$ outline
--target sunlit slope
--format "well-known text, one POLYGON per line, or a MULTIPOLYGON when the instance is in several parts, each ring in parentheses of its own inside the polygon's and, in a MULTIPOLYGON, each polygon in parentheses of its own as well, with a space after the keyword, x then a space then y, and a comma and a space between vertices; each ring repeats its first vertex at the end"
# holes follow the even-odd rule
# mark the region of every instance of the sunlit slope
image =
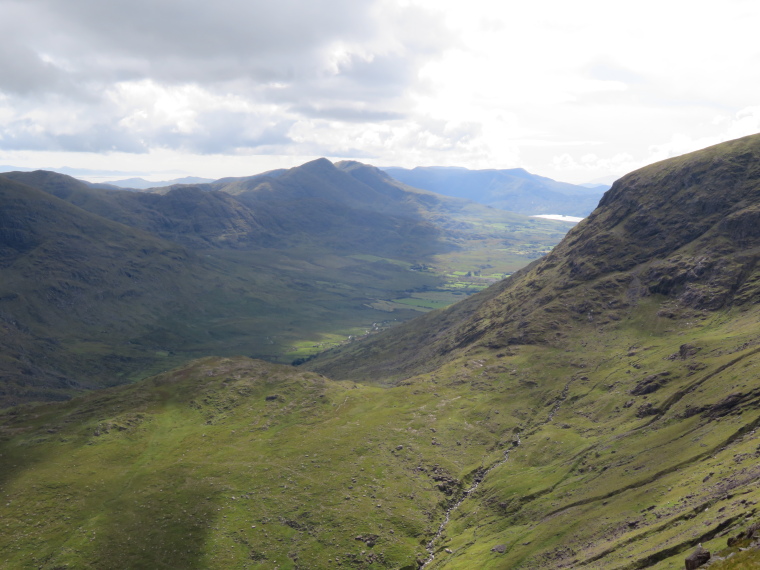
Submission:
POLYGON ((519 345, 541 345, 560 346, 576 327, 612 328, 628 316, 640 302, 655 298, 663 319, 687 319, 704 311, 752 306, 760 297, 760 270, 756 267, 760 252, 760 136, 750 136, 635 171, 615 183, 592 215, 575 227, 549 255, 463 304, 399 327, 390 335, 380 336, 337 353, 328 353, 309 366, 336 378, 355 373, 374 379, 409 376, 476 347, 498 348, 519 345))
POLYGON ((296 568, 366 567, 415 568, 449 501, 458 497, 480 468, 502 457, 515 423, 509 414, 493 416, 495 406, 507 412, 514 390, 462 392, 460 386, 438 386, 429 382, 387 390, 331 381, 312 373, 243 358, 203 360, 138 384, 102 391, 66 403, 14 409, 0 414, 2 503, 0 509, 4 527, 0 537, 0 568, 76 567, 81 568, 296 568))
POLYGON ((439 555, 429 567, 587 567, 610 568, 682 567, 684 553, 701 542, 717 550, 755 514, 760 380, 757 355, 760 348, 757 301, 760 294, 758 208, 760 198, 760 137, 752 136, 654 165, 626 176, 614 186, 591 217, 574 229, 552 253, 504 282, 440 313, 431 313, 390 333, 324 356, 308 365, 334 377, 362 378, 380 382, 419 381, 414 373, 428 373, 422 377, 488 386, 502 377, 545 397, 545 408, 525 407, 514 418, 520 422, 522 442, 504 466, 492 472, 478 491, 480 499, 466 502, 439 545, 439 555))
POLYGON ((0 416, 4 531, 0 543, 3 568, 73 567, 248 568, 417 567, 445 515, 484 470, 496 466, 450 516, 450 522, 434 545, 430 568, 579 568, 682 568, 684 554, 700 542, 715 552, 754 519, 754 504, 759 500, 756 431, 760 418, 760 342, 756 308, 738 315, 717 314, 688 322, 663 324, 653 304, 641 304, 625 324, 602 333, 588 326, 567 340, 565 347, 523 346, 496 352, 482 349, 394 388, 376 388, 351 382, 337 383, 309 372, 243 359, 207 359, 138 384, 111 389, 68 402, 9 409, 0 416))

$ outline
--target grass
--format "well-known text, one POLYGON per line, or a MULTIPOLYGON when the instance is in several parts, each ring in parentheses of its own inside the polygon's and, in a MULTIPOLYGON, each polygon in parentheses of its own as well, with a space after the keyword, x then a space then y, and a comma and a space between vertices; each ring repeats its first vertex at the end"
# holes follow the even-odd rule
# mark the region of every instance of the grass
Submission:
POLYGON ((471 497, 460 505, 436 545, 432 568, 554 568, 583 561, 588 568, 622 569, 644 559, 657 568, 681 568, 685 556, 698 541, 718 553, 726 537, 754 518, 752 503, 759 501, 756 435, 760 417, 751 397, 723 416, 711 417, 704 412, 684 417, 689 406, 712 406, 731 391, 758 392, 757 309, 737 314, 717 313, 697 323, 669 320, 654 336, 657 303, 643 303, 625 320, 604 327, 580 326, 560 345, 519 346, 503 351, 478 350, 392 388, 332 381, 311 372, 242 358, 206 358, 143 382, 92 394, 66 403, 17 408, 0 414, 0 451, 2 455, 0 515, 5 526, 0 542, 0 567, 163 568, 307 568, 364 567, 415 568, 450 504, 472 482, 476 469, 496 465, 471 497), (629 391, 647 374, 668 372, 668 383, 654 393, 634 397, 629 391), (650 402, 666 409, 661 416, 636 416, 640 405, 650 402), (701 348, 695 357, 669 359, 684 343, 701 348), (504 554, 491 549, 504 544, 504 554))
MULTIPOLYGON (((368 560, 367 554, 379 555, 385 566, 409 566, 421 549, 419 543, 433 526, 443 498, 430 476, 435 465, 463 478, 484 456, 478 428, 461 437, 464 445, 455 445, 459 421, 473 418, 450 403, 446 389, 439 395, 409 387, 388 390, 333 383, 317 376, 244 359, 208 359, 145 383, 87 397, 63 406, 63 417, 48 406, 33 422, 6 428, 24 432, 2 445, 5 531, 0 546, 4 567, 72 565, 78 567, 219 567, 240 568, 262 566, 329 568, 335 558, 350 566, 350 559, 368 560), (377 535, 377 546, 370 547, 355 540, 356 534, 377 535), (431 446, 431 429, 437 425, 439 445, 431 446), (439 456, 440 446, 451 451, 444 461, 439 456), (441 419, 420 410, 437 409, 441 419)), ((2 419, 13 423, 13 414, 2 419)))

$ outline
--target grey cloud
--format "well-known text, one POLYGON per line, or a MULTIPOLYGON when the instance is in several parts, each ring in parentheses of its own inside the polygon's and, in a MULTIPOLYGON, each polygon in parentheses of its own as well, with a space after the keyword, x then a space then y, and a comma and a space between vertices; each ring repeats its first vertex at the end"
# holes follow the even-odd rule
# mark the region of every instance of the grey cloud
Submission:
POLYGON ((59 89, 65 81, 65 76, 53 65, 44 61, 33 51, 23 46, 9 42, 0 42, 0 63, 2 67, 2 73, 0 73, 0 90, 11 93, 24 95, 50 88, 59 89))
MULTIPOLYGON (((219 0, 215 2, 188 0, 119 0, 104 2, 100 0, 27 0, 20 15, 25 21, 20 23, 29 29, 29 38, 40 51, 54 52, 84 74, 110 80, 120 75, 149 77, 159 81, 193 82, 218 81, 245 76, 256 80, 287 79, 297 73, 307 74, 333 40, 358 41, 372 33, 371 3, 348 0, 277 0, 219 0)), ((0 10, 9 2, 0 2, 0 10)))
POLYGON ((205 0, 0 0, 0 95, 7 94, 5 106, 15 112, 15 118, 0 127, 6 132, 0 138, 1 148, 144 151, 155 146, 189 149, 204 153, 246 148, 279 148, 290 143, 286 133, 296 114, 353 122, 397 120, 408 110, 407 93, 416 84, 419 67, 451 43, 442 22, 415 7, 398 8, 377 17, 378 0, 218 0, 212 3, 205 0), (118 126, 127 111, 108 100, 109 89, 118 82, 148 80, 158 85, 197 85, 215 94, 231 94, 254 103, 278 103, 266 129, 255 125, 263 118, 202 110, 197 121, 202 128, 188 135, 163 128, 130 134, 118 126), (19 123, 27 109, 56 98, 60 108, 98 115, 78 132, 66 135, 45 134, 44 125, 30 126, 19 123), (336 60, 336 48, 347 50, 336 60))
POLYGON ((359 123, 366 122, 381 122, 399 120, 405 117, 403 113, 391 111, 378 110, 365 108, 352 108, 350 105, 330 107, 319 107, 304 105, 291 108, 296 112, 311 118, 330 119, 345 122, 359 123))
POLYGON ((198 154, 214 154, 233 153, 243 149, 255 149, 262 154, 266 154, 293 142, 287 135, 293 121, 263 122, 243 113, 224 111, 213 111, 200 114, 196 121, 199 128, 190 133, 178 133, 165 128, 150 137, 157 145, 173 148, 181 148, 198 154))
POLYGON ((51 150, 100 153, 117 151, 131 153, 143 153, 148 151, 147 147, 131 133, 102 124, 79 129, 76 133, 54 133, 38 129, 32 121, 26 119, 17 121, 5 126, 0 133, 0 149, 7 150, 51 150))

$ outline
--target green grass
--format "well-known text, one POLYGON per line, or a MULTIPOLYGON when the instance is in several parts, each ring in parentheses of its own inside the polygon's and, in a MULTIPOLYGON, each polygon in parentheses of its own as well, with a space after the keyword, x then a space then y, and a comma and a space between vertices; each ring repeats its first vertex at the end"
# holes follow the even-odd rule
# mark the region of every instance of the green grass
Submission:
POLYGON ((0 414, 0 485, 2 489, 0 553, 3 568, 57 567, 255 568, 416 567, 448 504, 471 482, 475 469, 498 464, 509 449, 509 459, 489 473, 476 492, 457 509, 438 543, 432 568, 554 568, 583 560, 589 568, 623 569, 633 561, 659 556, 651 568, 676 568, 697 541, 716 552, 725 547, 725 536, 709 535, 726 522, 731 533, 752 520, 752 503, 760 499, 755 483, 757 443, 752 426, 760 426, 760 416, 751 398, 729 414, 712 419, 701 413, 684 418, 688 406, 715 404, 732 391, 760 390, 760 354, 757 350, 757 310, 731 315, 719 313, 699 322, 666 320, 669 332, 653 336, 649 329, 656 320, 657 303, 644 303, 625 320, 607 327, 581 326, 559 346, 521 346, 502 351, 478 350, 390 389, 328 380, 311 372, 240 358, 208 358, 140 383, 96 393, 66 403, 23 407, 0 414), (664 388, 645 396, 631 396, 630 389, 647 374, 670 372, 664 388), (659 418, 635 416, 645 401, 660 406, 686 390, 659 418), (686 342, 702 348, 696 357, 669 359, 686 342), (438 475, 450 480, 450 495, 439 487, 438 475), (377 535, 371 547, 355 537, 377 535), (692 374, 688 366, 698 361, 705 365, 692 374), (504 555, 490 550, 505 544, 504 555))

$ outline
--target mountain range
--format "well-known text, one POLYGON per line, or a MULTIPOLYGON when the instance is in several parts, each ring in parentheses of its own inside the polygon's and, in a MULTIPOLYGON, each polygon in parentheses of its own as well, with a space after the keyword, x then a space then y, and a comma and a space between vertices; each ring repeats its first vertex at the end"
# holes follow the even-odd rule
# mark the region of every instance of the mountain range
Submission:
POLYGON ((576 185, 560 182, 530 173, 521 168, 498 170, 494 169, 482 170, 474 170, 458 167, 418 167, 411 169, 393 167, 382 169, 397 180, 407 185, 428 190, 444 195, 468 199, 486 205, 527 215, 562 215, 576 217, 584 217, 595 209, 602 195, 610 186, 605 185, 576 185))
POLYGON ((105 184, 121 188, 143 190, 151 188, 158 188, 180 184, 201 184, 213 182, 215 180, 206 178, 189 176, 163 181, 151 181, 137 177, 109 181, 105 184))
MULTIPOLYGON (((754 568, 760 561, 760 467, 760 330, 760 134, 647 166, 617 180, 595 210, 546 255, 463 301, 324 352, 295 368, 238 356, 208 356, 131 384, 91 392, 68 401, 19 406, 0 411, 1 560, 6 568, 372 568, 617 569, 702 567, 709 557, 711 569, 754 568)), ((308 181, 370 176, 372 169, 353 163, 333 166, 319 161, 298 172, 282 172, 272 177, 230 181, 230 197, 266 205, 280 191, 294 208, 308 181), (250 184, 262 195, 247 197, 250 184)), ((18 223, 7 233, 15 252, 42 238, 18 223)), ((436 226, 442 247, 456 245, 436 226)), ((394 193, 380 176, 376 192, 394 193)), ((158 252, 177 262, 178 250, 162 249, 158 252)), ((148 234, 134 229, 134 247, 148 234)), ((76 239, 88 237, 82 228, 69 230, 76 239)), ((324 192, 336 199, 341 192, 333 186, 324 192)), ((44 206, 28 218, 45 217, 44 206)))

